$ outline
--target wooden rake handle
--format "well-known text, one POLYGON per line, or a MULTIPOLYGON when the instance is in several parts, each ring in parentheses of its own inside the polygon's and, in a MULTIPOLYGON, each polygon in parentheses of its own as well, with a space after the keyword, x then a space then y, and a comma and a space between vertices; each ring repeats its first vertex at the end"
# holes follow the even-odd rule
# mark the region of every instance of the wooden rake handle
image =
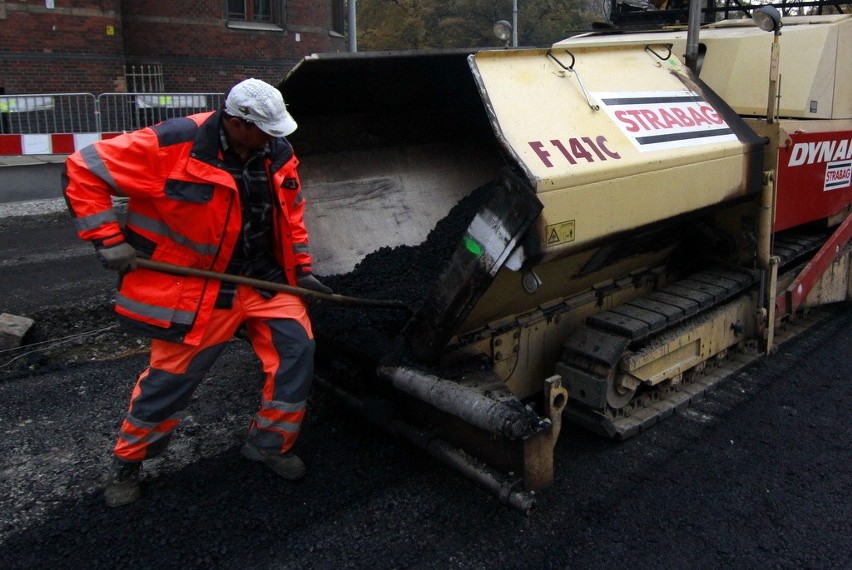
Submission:
POLYGON ((382 300, 353 297, 336 294, 325 293, 309 289, 236 275, 180 266, 137 257, 137 265, 143 268, 172 274, 199 277, 242 285, 247 285, 266 290, 290 293, 305 298, 353 306, 403 309, 413 312, 412 308, 404 302, 395 300, 382 300))

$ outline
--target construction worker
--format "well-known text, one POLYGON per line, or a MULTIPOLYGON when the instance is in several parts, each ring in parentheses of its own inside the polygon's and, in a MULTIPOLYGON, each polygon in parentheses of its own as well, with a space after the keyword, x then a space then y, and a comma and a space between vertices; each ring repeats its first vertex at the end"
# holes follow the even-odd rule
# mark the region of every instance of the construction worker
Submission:
POLYGON ((330 289, 312 275, 308 235, 303 218, 305 203, 293 149, 285 137, 297 128, 278 90, 263 81, 249 78, 232 87, 221 110, 174 119, 96 143, 68 157, 63 177, 64 194, 80 237, 93 243, 101 264, 121 275, 114 308, 126 329, 152 338, 149 366, 139 376, 119 432, 105 490, 106 504, 113 507, 129 504, 140 497, 139 479, 142 462, 163 452, 195 389, 238 329, 245 330, 265 373, 260 406, 253 419, 241 454, 248 459, 264 463, 284 479, 301 479, 306 471, 303 461, 291 452, 299 433, 313 374, 314 340, 305 302, 296 295, 272 292, 200 277, 185 277, 138 267, 137 257, 183 266, 245 276, 330 293, 330 289), (127 197, 127 219, 122 227, 112 206, 112 196, 127 197))

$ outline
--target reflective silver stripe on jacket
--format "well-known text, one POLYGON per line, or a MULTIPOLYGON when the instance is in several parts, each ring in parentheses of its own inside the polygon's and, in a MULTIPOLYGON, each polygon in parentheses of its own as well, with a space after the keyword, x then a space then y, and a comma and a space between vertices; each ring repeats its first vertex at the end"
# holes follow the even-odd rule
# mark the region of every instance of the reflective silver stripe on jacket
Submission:
POLYGON ((109 185, 114 192, 119 195, 124 196, 124 194, 119 187, 109 172, 105 164, 96 149, 94 144, 81 149, 80 154, 90 171, 109 185))
POLYGON ((195 316, 194 312, 176 310, 159 306, 142 303, 132 300, 119 292, 116 296, 116 305, 134 313, 140 315, 161 321, 187 325, 191 325, 195 316))
POLYGON ((80 217, 74 219, 75 226, 78 232, 94 229, 106 223, 117 222, 118 218, 112 208, 99 213, 80 217))
POLYGON ((292 250, 294 254, 300 254, 304 253, 305 254, 309 253, 309 246, 307 242, 293 242, 292 246, 292 250))
POLYGON ((128 224, 169 239, 181 245, 191 249, 200 255, 215 255, 218 249, 217 245, 200 244, 193 241, 184 235, 177 233, 164 223, 133 211, 129 211, 127 219, 128 224))

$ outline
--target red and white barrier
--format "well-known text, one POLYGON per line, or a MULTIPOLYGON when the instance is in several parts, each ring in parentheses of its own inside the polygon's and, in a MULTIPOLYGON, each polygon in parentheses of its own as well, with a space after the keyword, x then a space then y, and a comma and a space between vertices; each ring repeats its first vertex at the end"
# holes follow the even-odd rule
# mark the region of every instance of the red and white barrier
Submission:
POLYGON ((121 133, 96 133, 29 134, 0 135, 0 155, 33 155, 70 154, 100 140, 114 137, 121 133))

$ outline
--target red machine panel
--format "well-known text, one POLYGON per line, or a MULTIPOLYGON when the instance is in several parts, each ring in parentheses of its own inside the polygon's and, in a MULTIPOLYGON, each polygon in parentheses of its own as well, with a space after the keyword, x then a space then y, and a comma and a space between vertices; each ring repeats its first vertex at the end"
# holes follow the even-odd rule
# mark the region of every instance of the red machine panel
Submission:
POLYGON ((852 201, 852 131, 838 131, 817 133, 794 133, 790 135, 790 144, 779 150, 778 167, 776 218, 775 232, 835 214, 852 201))

